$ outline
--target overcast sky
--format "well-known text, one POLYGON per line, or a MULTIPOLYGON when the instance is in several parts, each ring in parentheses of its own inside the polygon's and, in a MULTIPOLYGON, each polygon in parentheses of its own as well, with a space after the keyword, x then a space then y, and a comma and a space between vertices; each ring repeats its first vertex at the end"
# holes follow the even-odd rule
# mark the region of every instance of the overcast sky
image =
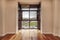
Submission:
MULTIPOLYGON (((24 17, 22 18, 29 18, 29 11, 25 12, 27 11, 24 11, 22 16, 24 17)), ((36 12, 34 11, 35 12, 31 11, 30 14, 30 18, 35 18, 36 16, 36 12)))

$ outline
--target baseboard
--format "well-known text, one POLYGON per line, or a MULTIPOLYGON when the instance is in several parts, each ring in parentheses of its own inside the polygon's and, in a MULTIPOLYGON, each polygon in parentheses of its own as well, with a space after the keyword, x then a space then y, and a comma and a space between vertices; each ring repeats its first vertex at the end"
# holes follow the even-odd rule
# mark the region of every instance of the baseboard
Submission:
POLYGON ((8 33, 0 34, 1 38, 2 37, 8 34, 15 34, 15 32, 6 32, 8 33))
POLYGON ((51 32, 41 32, 44 34, 54 34, 51 32))
POLYGON ((7 34, 15 34, 15 32, 7 32, 7 34))
POLYGON ((53 33, 54 36, 56 36, 60 37, 60 35, 59 34, 55 34, 53 33))
POLYGON ((60 37, 60 35, 56 35, 59 37, 60 37))
POLYGON ((53 33, 54 36, 58 36, 58 34, 53 33))
POLYGON ((57 36, 60 37, 60 35, 57 36))
POLYGON ((6 35, 8 33, 5 33, 3 34, 0 35, 2 37, 6 35))

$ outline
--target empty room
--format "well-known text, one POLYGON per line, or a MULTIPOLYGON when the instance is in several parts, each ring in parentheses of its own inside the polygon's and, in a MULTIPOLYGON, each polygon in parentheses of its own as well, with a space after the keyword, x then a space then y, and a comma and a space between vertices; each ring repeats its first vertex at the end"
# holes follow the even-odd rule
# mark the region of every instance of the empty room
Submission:
POLYGON ((60 0, 0 0, 0 40, 60 40, 60 0))

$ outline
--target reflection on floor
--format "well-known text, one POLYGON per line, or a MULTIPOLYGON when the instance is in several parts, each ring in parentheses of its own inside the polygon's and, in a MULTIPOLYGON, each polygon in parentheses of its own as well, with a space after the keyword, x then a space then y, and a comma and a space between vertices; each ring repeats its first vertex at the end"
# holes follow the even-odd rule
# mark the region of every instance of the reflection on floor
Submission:
POLYGON ((23 29, 19 30, 19 32, 17 34, 17 35, 14 40, 37 40, 38 38, 38 34, 40 31, 36 29, 23 29))
POLYGON ((22 40, 37 40, 37 29, 28 29, 30 30, 26 29, 26 30, 23 29, 21 30, 22 34, 21 32, 22 36, 22 40))

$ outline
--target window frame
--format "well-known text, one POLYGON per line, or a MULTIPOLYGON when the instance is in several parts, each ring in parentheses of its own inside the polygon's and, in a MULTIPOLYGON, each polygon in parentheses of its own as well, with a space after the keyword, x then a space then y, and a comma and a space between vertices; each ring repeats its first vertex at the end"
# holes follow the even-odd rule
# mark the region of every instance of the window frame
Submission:
MULTIPOLYGON (((19 29, 39 29, 40 31, 40 10, 41 9, 37 8, 39 10, 21 10, 22 6, 20 9, 20 10, 17 11, 21 13, 19 13, 20 15, 20 17, 19 16, 18 20, 20 23, 21 24, 17 24, 21 26, 20 27, 19 29), (27 20, 22 20, 22 11, 30 11, 28 12, 33 11, 37 11, 37 20, 27 20), (29 28, 22 28, 22 21, 29 21, 29 28), (37 28, 30 28, 30 21, 37 21, 37 28), (20 19, 19 19, 19 18, 20 18, 20 19)), ((30 12, 29 14, 29 19, 30 19, 30 12)), ((34 7, 29 7, 29 9, 32 8, 34 7)))

